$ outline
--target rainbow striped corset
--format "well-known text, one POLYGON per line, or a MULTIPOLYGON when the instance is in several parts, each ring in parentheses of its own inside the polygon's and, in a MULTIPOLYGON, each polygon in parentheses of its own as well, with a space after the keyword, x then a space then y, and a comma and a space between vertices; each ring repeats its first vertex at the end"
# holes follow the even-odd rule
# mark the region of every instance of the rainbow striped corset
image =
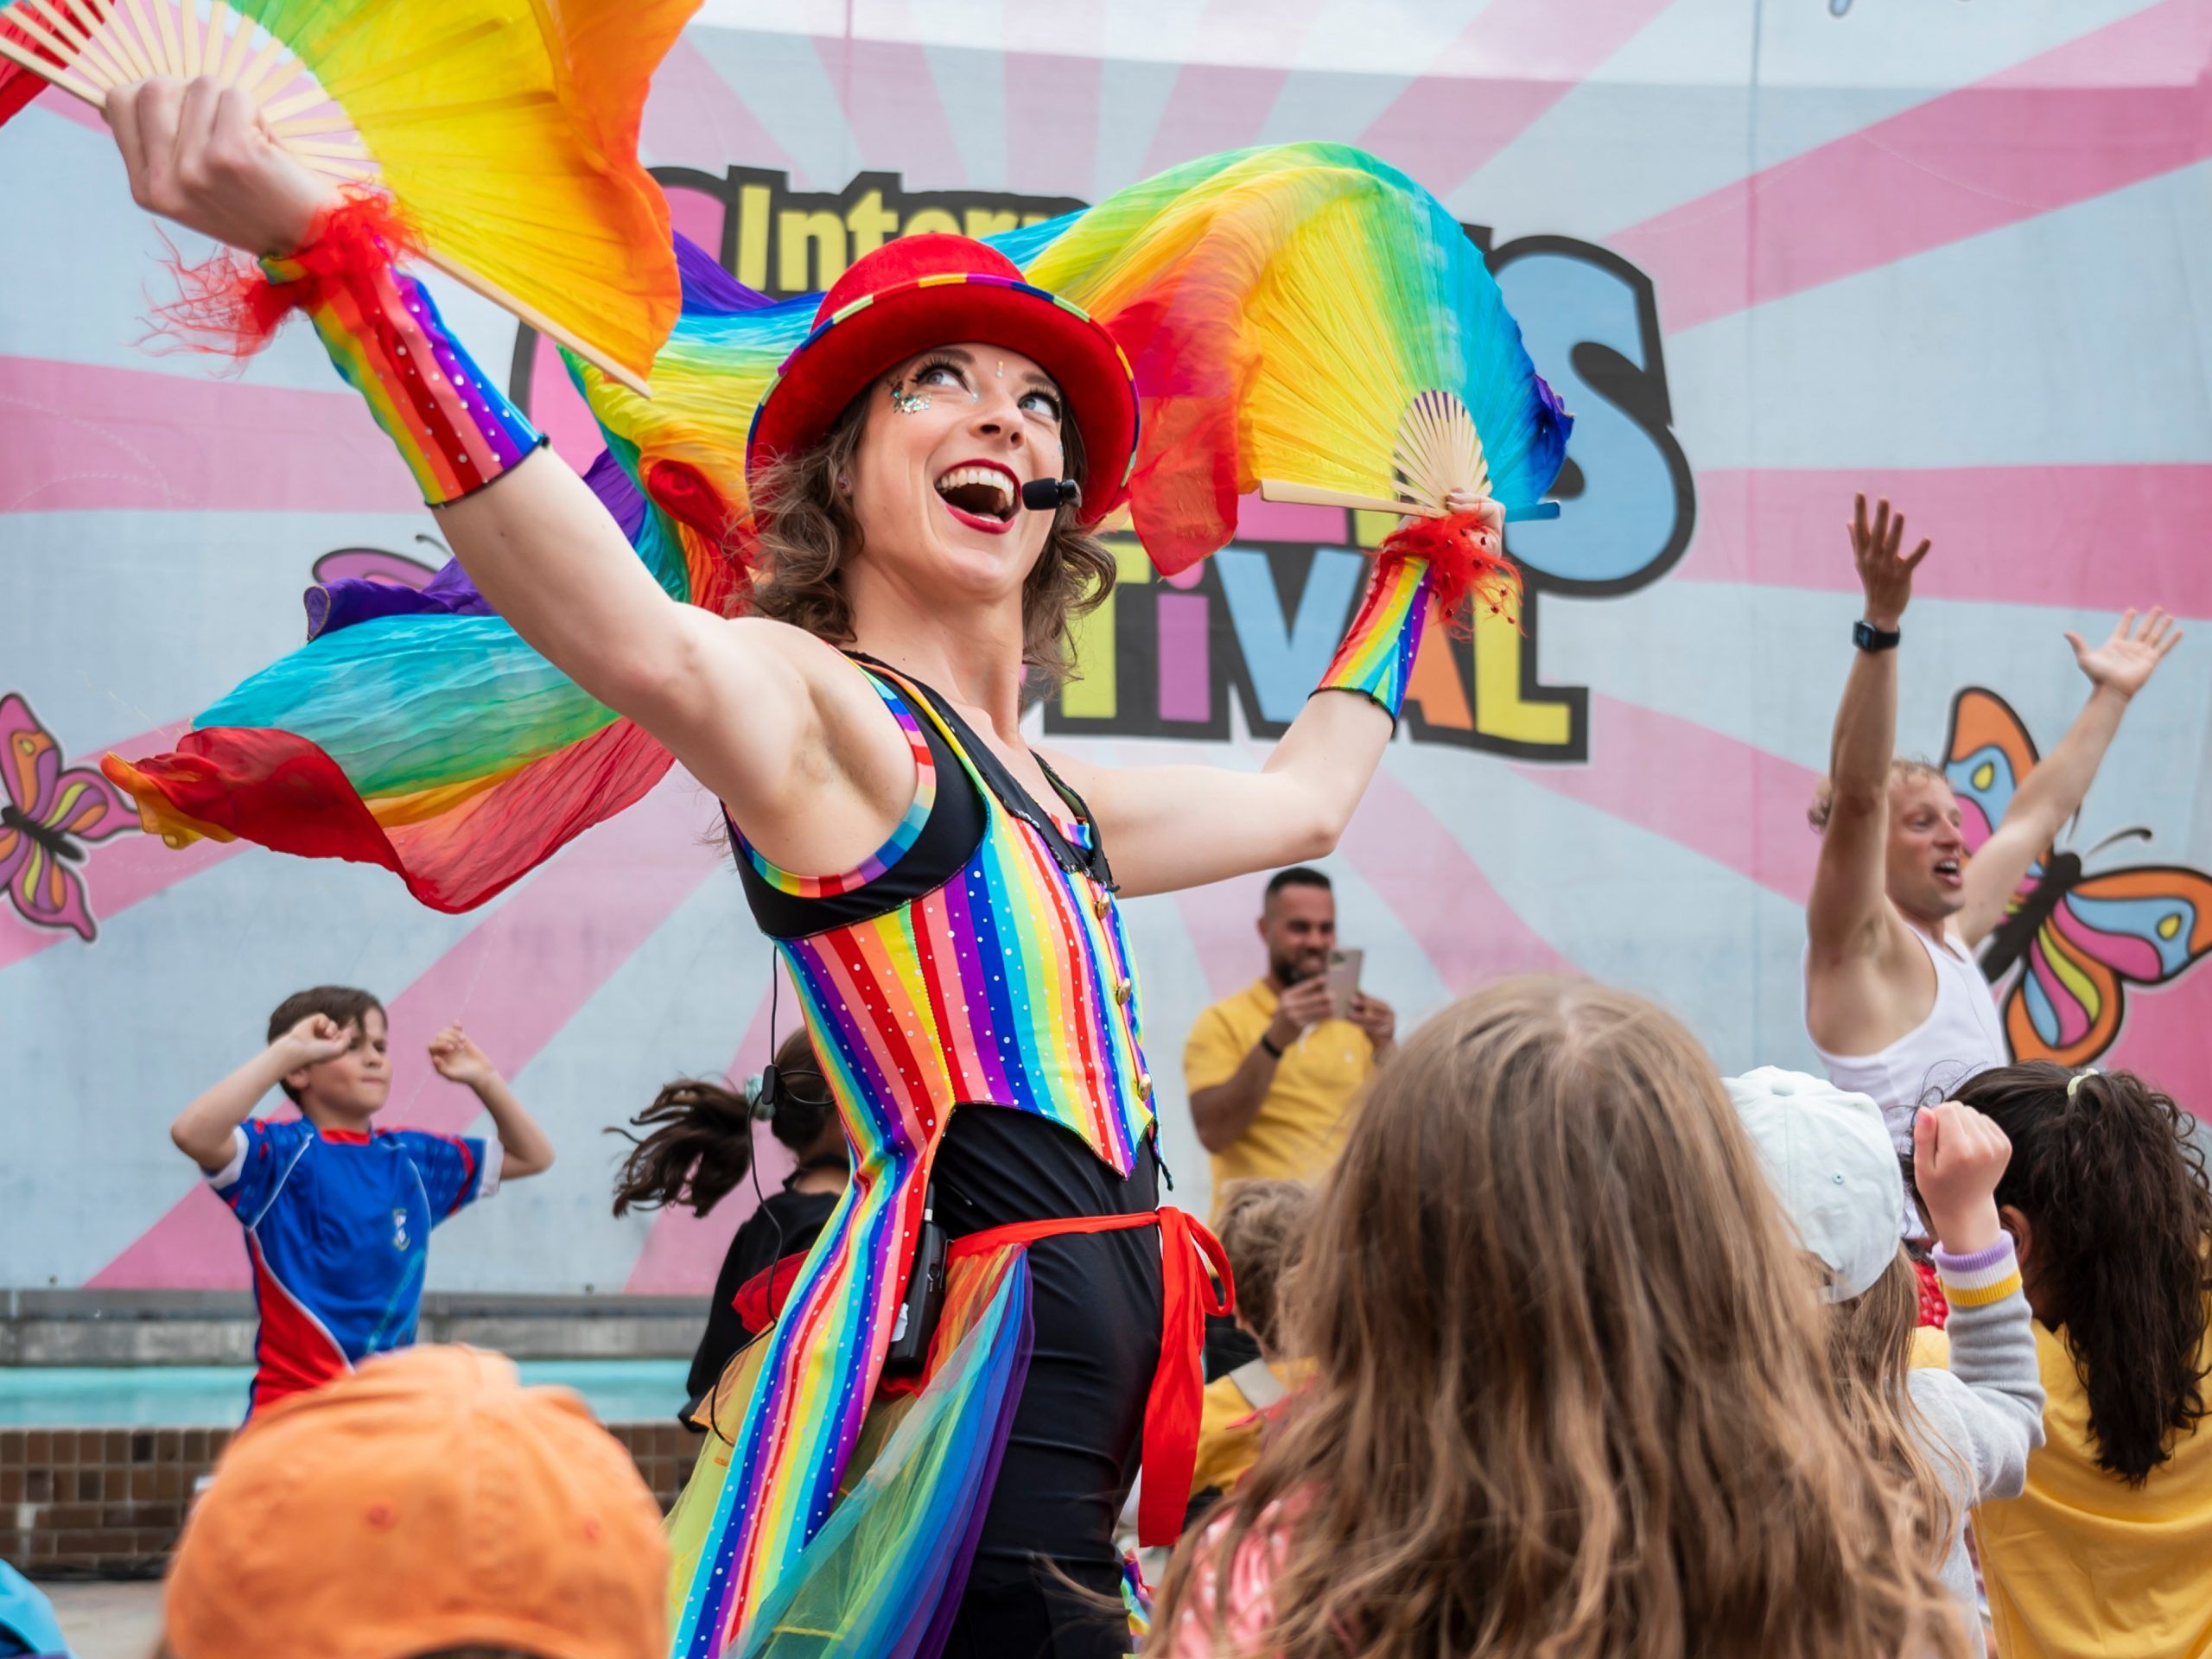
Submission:
POLYGON ((855 870, 836 877, 796 877, 767 862, 734 832, 749 902, 786 963, 854 1151, 854 1180, 807 1259, 773 1331, 731 1453, 731 1469, 677 1621, 675 1652, 707 1659, 744 1634, 748 1617, 825 1521, 874 1391, 911 1261, 934 1150, 955 1107, 987 1105, 1041 1115, 1071 1130, 1120 1175, 1130 1173, 1154 1120, 1127 942, 1109 870, 1079 801, 1061 787, 1077 818, 1063 818, 1036 804, 959 718, 928 690, 870 660, 861 667, 909 735, 918 777, 913 804, 883 847, 855 870))

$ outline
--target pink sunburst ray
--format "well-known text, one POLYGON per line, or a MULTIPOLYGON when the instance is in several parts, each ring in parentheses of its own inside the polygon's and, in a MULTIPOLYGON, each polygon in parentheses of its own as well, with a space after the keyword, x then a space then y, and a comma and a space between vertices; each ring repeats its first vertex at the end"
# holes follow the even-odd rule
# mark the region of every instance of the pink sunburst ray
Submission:
POLYGON ((2107 611, 2125 603, 2160 604, 2182 617, 2212 617, 2212 566, 2200 554, 2202 526, 2212 518, 2212 466, 2194 463, 2037 464, 1998 467, 1716 469, 1698 474, 1698 534, 1671 582, 1743 583, 1856 593, 1857 585, 1840 529, 1855 491, 1890 497, 1935 537, 1938 548, 1916 579, 1916 594, 1935 599, 2107 611))
POLYGON ((2212 122, 2205 119, 2205 67, 2212 52, 2212 0, 2163 0, 2132 16, 1615 232, 1606 244, 1649 275, 1658 291, 1662 324, 1670 333, 2107 194, 2212 156, 2212 122))
POLYGON ((1440 56, 1442 67, 1410 83, 1355 141, 1418 179, 1434 194, 1447 200, 1459 187, 1671 4, 1674 0, 1492 0, 1440 56), (1476 64, 1495 71, 1480 76, 1468 72, 1476 64))
POLYGON ((1527 972, 1573 972, 1576 966, 1520 914, 1435 812, 1395 776, 1386 758, 1339 843, 1339 849, 1419 946, 1441 983, 1456 997, 1500 976, 1527 972))
MULTIPOLYGON (((909 188, 945 188, 966 183, 966 169, 924 45, 912 39, 864 38, 849 32, 842 36, 814 36, 813 44, 838 99, 857 153, 854 171, 874 168, 902 173, 909 188)), ((869 10, 887 23, 904 28, 907 9, 897 0, 884 0, 869 10)))
POLYGON ((357 395, 334 381, 331 391, 308 391, 214 379, 197 372, 179 374, 14 357, 0 363, 0 512, 158 510, 181 512, 397 512, 419 509, 421 499, 403 463, 372 423, 364 418, 357 395))
MULTIPOLYGON (((680 35, 655 72, 640 132, 642 148, 655 162, 715 169, 728 162, 787 172, 794 187, 808 188, 805 174, 732 86, 724 79, 690 38, 680 35)), ((716 245, 695 237, 711 253, 716 245)))
POLYGON ((1191 40, 1147 150, 1141 174, 1147 176, 1190 159, 1256 143, 1288 76, 1299 47, 1325 0, 1279 0, 1262 9, 1245 0, 1210 0, 1191 40), (1249 56, 1251 33, 1257 25, 1267 29, 1270 63, 1238 61, 1249 56))
POLYGON ((1807 767, 1686 719, 1593 692, 1588 715, 1593 736, 1590 764, 1579 766, 1516 766, 1516 775, 1551 791, 1684 847, 1798 905, 1807 899, 1818 842, 1803 817, 1819 775, 1807 767))

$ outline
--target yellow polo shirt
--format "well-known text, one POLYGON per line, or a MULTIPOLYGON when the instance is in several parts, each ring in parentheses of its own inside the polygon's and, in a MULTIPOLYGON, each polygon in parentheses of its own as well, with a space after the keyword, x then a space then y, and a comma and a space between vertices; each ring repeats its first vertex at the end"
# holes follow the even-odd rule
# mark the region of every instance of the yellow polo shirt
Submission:
POLYGON ((2171 1458, 2135 1490, 2098 1466, 2088 1432, 2088 1398, 2063 1338, 2037 1323, 2034 1329, 2045 1404, 2046 1444, 2030 1457, 2025 1491, 2019 1498, 1985 1503, 1974 1511, 1974 1521, 1998 1646, 2006 1659, 2212 1659, 2212 1421, 2172 1444, 2171 1458))
MULTIPOLYGON (((1343 1144, 1354 1097, 1373 1069, 1373 1050, 1366 1034, 1349 1020, 1328 1020, 1310 1027, 1286 1050, 1257 1115, 1237 1142, 1211 1157, 1216 1214, 1227 1185, 1243 1179, 1279 1178, 1313 1181, 1329 1167, 1343 1144)), ((1184 1056, 1185 1090, 1193 1092, 1221 1084, 1234 1074, 1274 1019, 1280 998, 1263 978, 1245 990, 1204 1009, 1191 1029, 1184 1056)))

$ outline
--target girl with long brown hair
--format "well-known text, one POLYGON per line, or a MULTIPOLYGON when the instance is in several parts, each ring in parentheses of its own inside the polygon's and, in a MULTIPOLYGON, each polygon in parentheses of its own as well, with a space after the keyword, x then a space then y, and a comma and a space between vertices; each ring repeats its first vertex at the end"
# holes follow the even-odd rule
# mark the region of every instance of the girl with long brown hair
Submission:
POLYGON ((2074 1072, 2034 1062, 1984 1071, 1961 1087, 1958 1097, 1988 1116, 2012 1141, 2012 1160, 1994 1194, 2005 1226, 2017 1243, 2046 1394, 2046 1443, 2030 1459, 2024 1495, 1978 1510, 1974 1524, 1999 1649, 2010 1659, 2104 1656, 2198 1659, 2212 1653, 2212 1433, 2205 1432, 2205 1379, 2212 1371, 2212 1199, 2198 1125, 2168 1096, 2132 1073, 2074 1072))
POLYGON ((1931 1562, 1914 1548, 1912 1506, 1899 1483, 1862 1452, 1826 1370, 1820 1313, 1797 1249, 1710 1060, 1679 1022, 1639 997, 1581 981, 1529 976, 1493 985, 1428 1022, 1376 1080, 1302 1254, 1293 1320, 1316 1373, 1312 1389, 1212 1523, 1177 1553, 1157 1605, 1152 1652, 1311 1659, 1424 1659, 1473 1653, 1564 1659, 1884 1659, 1966 1651, 1931 1562))

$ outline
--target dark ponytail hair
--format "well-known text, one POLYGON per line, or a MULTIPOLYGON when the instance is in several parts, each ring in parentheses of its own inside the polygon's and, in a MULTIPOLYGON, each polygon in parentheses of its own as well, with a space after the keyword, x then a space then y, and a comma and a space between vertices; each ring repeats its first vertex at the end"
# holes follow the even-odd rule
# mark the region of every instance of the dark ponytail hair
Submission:
MULTIPOLYGON (((607 1130, 632 1142, 614 1184, 613 1214, 677 1204, 703 1217, 752 1173, 753 1104, 746 1096, 718 1082, 685 1077, 664 1085, 649 1106, 629 1121, 633 1128, 650 1129, 642 1138, 618 1126, 607 1130)), ((776 1050, 775 1070, 785 1084, 773 1091, 770 1132, 797 1156, 802 1157, 818 1142, 836 1115, 804 1027, 788 1035, 776 1050)))
POLYGON ((2089 1427, 2101 1467, 2136 1486, 2171 1456, 2171 1440, 2194 1429, 2206 1414, 2204 1342, 2212 1281, 2212 1196, 2203 1153, 2192 1141, 2186 1116, 2173 1100, 2129 1072, 2075 1074, 2039 1061, 1983 1071, 1958 1090, 1956 1097, 1991 1117, 2012 1141, 2012 1160, 1994 1195, 1999 1205, 2018 1207, 2031 1226, 2032 1266, 2049 1321, 2062 1325, 2088 1395, 2089 1427))

